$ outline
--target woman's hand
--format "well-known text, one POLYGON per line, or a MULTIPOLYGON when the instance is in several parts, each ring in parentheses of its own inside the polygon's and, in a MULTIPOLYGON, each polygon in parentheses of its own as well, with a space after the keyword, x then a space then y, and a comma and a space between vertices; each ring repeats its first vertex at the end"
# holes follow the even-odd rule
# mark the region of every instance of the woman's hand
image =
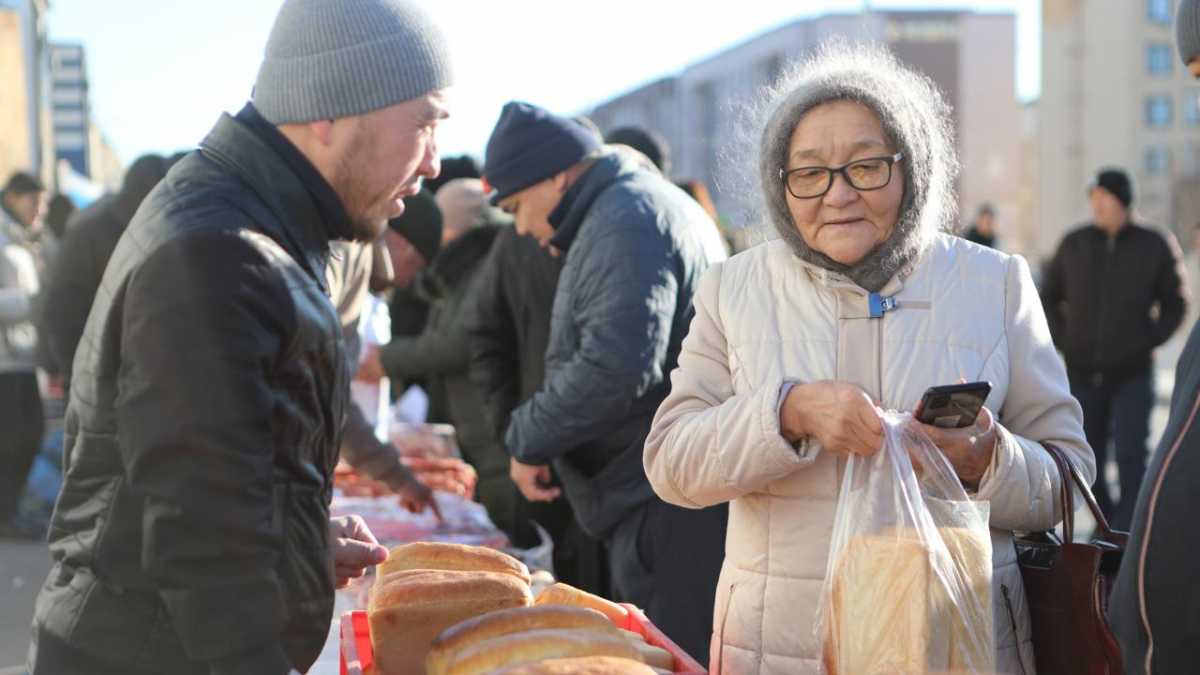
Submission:
POLYGON ((835 380, 793 385, 781 406, 780 424, 782 434, 791 444, 810 436, 825 449, 844 455, 874 455, 883 445, 883 426, 880 411, 865 392, 856 386, 835 380))
POLYGON ((977 489, 982 478, 992 460, 998 440, 993 414, 985 407, 982 408, 973 425, 958 429, 947 429, 924 424, 914 419, 913 424, 929 437, 948 459, 962 483, 969 489, 977 489))

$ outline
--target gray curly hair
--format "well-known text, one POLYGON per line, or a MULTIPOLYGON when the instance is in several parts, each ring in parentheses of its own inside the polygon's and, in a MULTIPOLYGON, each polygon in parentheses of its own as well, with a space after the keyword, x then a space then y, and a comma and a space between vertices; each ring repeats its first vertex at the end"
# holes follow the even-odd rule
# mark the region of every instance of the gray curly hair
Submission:
POLYGON ((955 183, 959 167, 955 149, 949 107, 932 80, 901 65, 887 49, 872 45, 854 45, 840 40, 823 43, 816 53, 780 77, 759 101, 756 128, 760 130, 756 167, 766 218, 799 258, 842 274, 869 291, 879 291, 894 275, 916 260, 940 230, 952 231, 957 227, 955 183), (844 265, 809 247, 795 226, 787 205, 785 186, 779 172, 786 164, 791 135, 802 117, 817 105, 838 100, 857 101, 876 113, 888 138, 904 155, 904 195, 895 229, 889 239, 853 266, 844 265))

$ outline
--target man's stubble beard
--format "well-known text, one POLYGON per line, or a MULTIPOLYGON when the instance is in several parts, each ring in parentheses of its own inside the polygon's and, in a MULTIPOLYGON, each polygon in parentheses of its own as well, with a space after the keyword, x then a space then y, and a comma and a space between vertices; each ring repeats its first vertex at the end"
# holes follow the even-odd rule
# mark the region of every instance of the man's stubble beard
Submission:
POLYGON ((374 217, 363 213, 372 207, 371 197, 366 188, 367 183, 354 158, 364 155, 370 144, 368 129, 360 128, 359 132, 344 155, 339 160, 333 182, 335 191, 341 197, 348 220, 350 233, 353 241, 364 243, 373 243, 379 239, 387 225, 387 217, 374 217))

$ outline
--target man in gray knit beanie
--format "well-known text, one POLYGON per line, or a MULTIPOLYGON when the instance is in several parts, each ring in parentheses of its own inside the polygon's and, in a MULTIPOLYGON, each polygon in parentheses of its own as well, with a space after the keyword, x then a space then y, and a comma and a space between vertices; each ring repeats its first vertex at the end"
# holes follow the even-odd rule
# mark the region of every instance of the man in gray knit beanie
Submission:
MULTIPOLYGON (((27 672, 33 675, 279 675, 308 670, 319 656, 333 618, 334 591, 388 555, 358 516, 330 517, 329 500, 350 403, 351 368, 326 279, 331 240, 376 241, 422 182, 439 174, 435 134, 447 111, 442 91, 452 80, 444 37, 411 0, 284 0, 272 30, 250 102, 236 115, 223 114, 197 150, 179 161, 141 204, 113 253, 81 340, 67 415, 66 478, 48 536, 52 567, 37 600, 27 672)), ((408 472, 388 445, 360 464, 368 475, 379 475, 410 509, 436 508, 430 489, 408 472)))

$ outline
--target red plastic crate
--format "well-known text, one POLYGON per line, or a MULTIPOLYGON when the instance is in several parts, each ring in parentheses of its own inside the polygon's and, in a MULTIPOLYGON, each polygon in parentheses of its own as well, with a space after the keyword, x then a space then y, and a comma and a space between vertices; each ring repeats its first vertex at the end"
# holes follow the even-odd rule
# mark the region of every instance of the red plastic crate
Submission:
MULTIPOLYGON (((365 611, 358 610, 344 613, 341 620, 341 630, 340 669, 341 675, 361 675, 373 666, 373 653, 370 637, 368 619, 365 611)), ((672 655, 675 661, 673 672, 684 675, 706 675, 707 671, 696 661, 671 640, 647 618, 641 610, 633 605, 623 604, 629 613, 625 624, 617 627, 641 634, 649 644, 664 649, 672 655)))

